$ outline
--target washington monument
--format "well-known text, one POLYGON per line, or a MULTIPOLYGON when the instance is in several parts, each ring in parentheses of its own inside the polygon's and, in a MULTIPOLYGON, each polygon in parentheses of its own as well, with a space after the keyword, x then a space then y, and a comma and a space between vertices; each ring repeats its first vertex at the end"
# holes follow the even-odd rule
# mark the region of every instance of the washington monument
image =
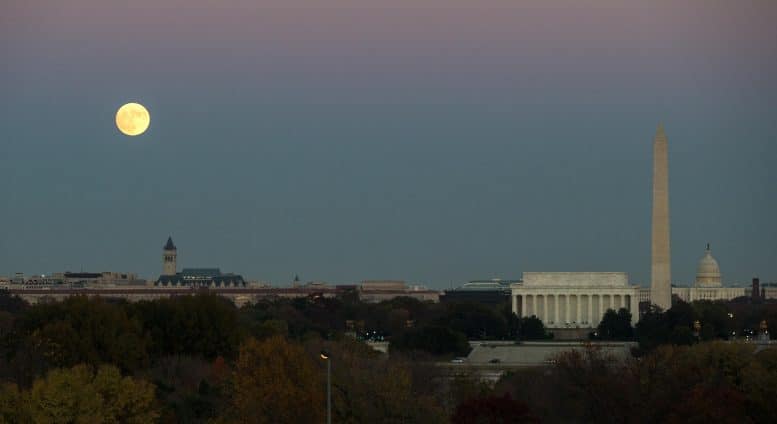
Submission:
POLYGON ((671 308, 671 271, 670 248, 669 200, 667 139, 662 125, 659 125, 653 142, 653 187, 652 210, 651 288, 650 293, 651 302, 664 310, 671 308))

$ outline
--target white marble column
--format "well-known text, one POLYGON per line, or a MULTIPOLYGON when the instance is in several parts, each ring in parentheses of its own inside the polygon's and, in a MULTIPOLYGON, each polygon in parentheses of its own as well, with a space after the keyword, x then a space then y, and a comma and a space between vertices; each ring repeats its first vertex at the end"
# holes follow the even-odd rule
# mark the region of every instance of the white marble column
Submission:
POLYGON ((588 304, 587 306, 587 310, 588 314, 586 320, 590 326, 591 325, 593 321, 592 316, 592 295, 589 294, 587 297, 588 304))
POLYGON ((519 317, 526 317, 526 306, 527 308, 526 296, 527 295, 523 294, 521 296, 521 311, 519 317))
POLYGON ((517 304, 517 297, 516 295, 512 295, 512 311, 516 316, 520 317, 517 304))
POLYGON ((544 294, 543 295, 543 315, 542 319, 543 323, 546 323, 549 317, 548 308, 547 293, 546 293, 544 294))
POLYGON ((565 305, 564 322, 570 322, 570 307, 569 294, 565 294, 565 305))
POLYGON ((576 295, 575 297, 576 299, 576 303, 575 301, 576 307, 576 322, 579 327, 582 319, 581 308, 581 295, 576 295))
POLYGON ((538 316, 537 307, 537 296, 538 295, 534 294, 532 296, 532 314, 536 316, 538 316))
POLYGON ((558 294, 554 294, 554 325, 558 326, 559 318, 559 307, 558 294))

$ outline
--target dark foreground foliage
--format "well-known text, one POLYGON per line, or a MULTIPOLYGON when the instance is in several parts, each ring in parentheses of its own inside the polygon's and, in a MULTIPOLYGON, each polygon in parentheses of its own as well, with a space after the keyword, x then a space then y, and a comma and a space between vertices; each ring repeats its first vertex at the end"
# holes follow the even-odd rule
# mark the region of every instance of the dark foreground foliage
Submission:
POLYGON ((498 393, 507 392, 530 405, 533 412, 549 422, 641 423, 656 422, 683 423, 764 423, 777 421, 777 412, 771 405, 777 393, 777 349, 758 350, 755 345, 717 341, 687 346, 663 345, 641 358, 619 361, 594 347, 568 352, 558 356, 554 365, 548 369, 532 369, 518 372, 503 379, 494 390, 498 393))
MULTIPOLYGON (((240 309, 220 297, 200 295, 134 303, 79 297, 31 306, 0 292, 0 422, 56 422, 113 422, 268 423, 323 422, 325 415, 326 362, 318 356, 323 348, 332 356, 332 421, 340 423, 388 422, 407 423, 482 422, 777 422, 771 403, 777 396, 777 349, 758 350, 751 344, 703 341, 725 336, 737 320, 717 304, 680 305, 666 312, 651 311, 636 332, 641 345, 640 356, 624 361, 607 356, 593 347, 561 354, 551 366, 510 371, 495 386, 486 384, 468 367, 451 369, 437 365, 467 351, 467 338, 541 339, 549 336, 537 318, 516 319, 506 308, 463 304, 428 304, 405 298, 377 304, 364 304, 352 297, 268 300, 240 309), (363 340, 377 337, 390 340, 391 357, 371 349, 363 340), (700 318, 710 327, 695 335, 690 328, 700 318)), ((627 315, 612 312, 602 328, 606 338, 628 338, 627 315)), ((742 313, 743 322, 753 322, 757 317, 742 313)))

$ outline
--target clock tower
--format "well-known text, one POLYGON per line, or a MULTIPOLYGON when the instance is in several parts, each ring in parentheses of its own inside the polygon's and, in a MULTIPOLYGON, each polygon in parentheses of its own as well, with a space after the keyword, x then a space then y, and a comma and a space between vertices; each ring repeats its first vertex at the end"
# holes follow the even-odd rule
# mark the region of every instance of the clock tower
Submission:
POLYGON ((163 249, 163 271, 162 275, 176 275, 177 269, 177 249, 173 242, 171 237, 169 237, 163 249))

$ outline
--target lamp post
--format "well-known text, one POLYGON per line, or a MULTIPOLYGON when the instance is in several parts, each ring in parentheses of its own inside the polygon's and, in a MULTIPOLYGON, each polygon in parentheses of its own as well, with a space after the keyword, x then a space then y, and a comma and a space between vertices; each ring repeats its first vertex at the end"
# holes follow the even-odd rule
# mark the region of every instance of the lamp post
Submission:
POLYGON ((700 321, 696 319, 693 323, 693 330, 694 330, 693 334, 695 337, 697 342, 700 341, 700 333, 702 326, 700 321))
POLYGON ((321 359, 325 360, 327 364, 327 424, 331 424, 331 354, 325 350, 321 350, 320 355, 321 359))

